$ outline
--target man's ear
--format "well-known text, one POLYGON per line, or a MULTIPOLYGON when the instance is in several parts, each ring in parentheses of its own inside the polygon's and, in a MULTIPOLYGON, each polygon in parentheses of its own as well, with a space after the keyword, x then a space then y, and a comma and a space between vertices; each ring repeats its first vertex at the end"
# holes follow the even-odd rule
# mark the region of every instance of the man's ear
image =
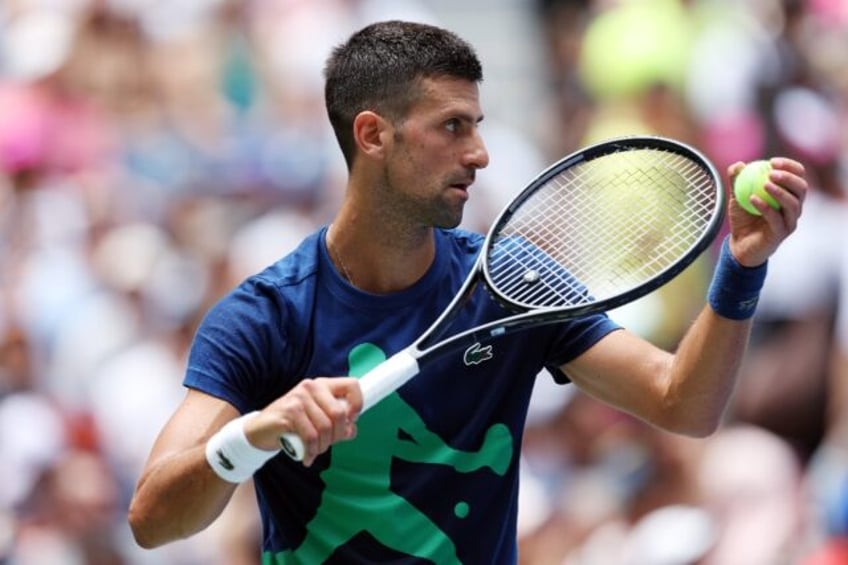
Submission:
POLYGON ((356 116, 353 123, 353 133, 355 142, 360 152, 367 156, 374 158, 381 158, 384 154, 386 143, 390 140, 392 135, 390 123, 378 114, 372 111, 363 111, 356 116))

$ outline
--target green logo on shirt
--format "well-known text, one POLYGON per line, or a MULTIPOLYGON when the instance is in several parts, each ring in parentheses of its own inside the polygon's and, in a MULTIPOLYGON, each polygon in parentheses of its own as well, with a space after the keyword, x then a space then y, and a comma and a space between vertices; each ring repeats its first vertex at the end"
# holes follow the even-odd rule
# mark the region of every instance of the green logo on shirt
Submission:
MULTIPOLYGON (((445 532, 425 514, 391 489, 391 468, 393 458, 415 463, 446 465, 463 474, 484 470, 503 477, 513 457, 513 438, 505 424, 493 424, 487 431, 476 451, 455 450, 428 428, 417 412, 395 392, 359 418, 357 440, 336 444, 332 449, 331 464, 321 475, 325 488, 316 514, 308 524, 306 538, 294 551, 263 554, 263 564, 318 564, 324 562, 337 549, 359 534, 366 533, 391 550, 410 556, 430 560, 441 565, 461 564, 457 556, 455 544, 445 532)), ((373 344, 365 343, 354 348, 349 355, 350 375, 361 376, 386 359, 385 353, 373 344)), ((459 500, 454 504, 454 515, 463 520, 475 511, 468 502, 459 500)))

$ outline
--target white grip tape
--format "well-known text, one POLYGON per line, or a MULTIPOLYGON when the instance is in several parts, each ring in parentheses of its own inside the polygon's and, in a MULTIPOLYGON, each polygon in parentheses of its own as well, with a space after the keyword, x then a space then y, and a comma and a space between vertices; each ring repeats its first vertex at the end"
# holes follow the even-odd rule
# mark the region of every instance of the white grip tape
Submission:
POLYGON ((419 372, 419 365, 417 359, 406 349, 397 353, 364 375, 359 381, 363 397, 362 413, 369 409, 381 400, 402 386, 419 372))
POLYGON ((305 455, 305 446, 301 438, 296 434, 292 432, 286 432, 280 436, 280 443, 283 451, 292 459, 296 461, 302 461, 305 455))
MULTIPOLYGON (((363 406, 361 412, 365 412, 381 400, 399 388, 419 372, 419 365, 417 359, 406 350, 402 350, 391 357, 358 379, 363 398, 363 406)), ((288 456, 297 461, 301 461, 305 454, 305 446, 301 438, 293 432, 287 432, 280 437, 280 442, 283 450, 288 456)))

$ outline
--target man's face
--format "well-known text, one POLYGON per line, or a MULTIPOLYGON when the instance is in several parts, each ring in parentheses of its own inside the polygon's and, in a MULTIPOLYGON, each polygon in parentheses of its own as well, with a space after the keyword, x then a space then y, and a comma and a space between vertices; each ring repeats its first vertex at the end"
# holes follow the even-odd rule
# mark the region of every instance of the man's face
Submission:
POLYGON ((424 226, 451 228, 460 224, 464 205, 468 198, 468 189, 475 179, 476 170, 487 166, 489 157, 478 128, 482 116, 477 83, 453 78, 435 78, 422 80, 420 97, 411 107, 405 119, 394 126, 393 142, 387 157, 385 172, 385 188, 392 197, 393 205, 407 220, 412 219, 424 226))

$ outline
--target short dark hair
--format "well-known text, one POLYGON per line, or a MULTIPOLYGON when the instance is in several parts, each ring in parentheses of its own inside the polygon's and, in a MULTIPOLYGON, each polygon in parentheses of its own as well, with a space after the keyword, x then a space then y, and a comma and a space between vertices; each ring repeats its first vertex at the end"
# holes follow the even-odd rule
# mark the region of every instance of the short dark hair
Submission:
POLYGON ((401 121, 419 94, 418 84, 422 79, 446 76, 464 79, 478 83, 482 81, 482 66, 473 48, 465 41, 452 32, 427 24, 391 20, 367 25, 333 50, 325 66, 325 103, 330 121, 348 166, 352 166, 355 151, 352 128, 354 118, 362 111, 372 110, 392 121, 401 121))

